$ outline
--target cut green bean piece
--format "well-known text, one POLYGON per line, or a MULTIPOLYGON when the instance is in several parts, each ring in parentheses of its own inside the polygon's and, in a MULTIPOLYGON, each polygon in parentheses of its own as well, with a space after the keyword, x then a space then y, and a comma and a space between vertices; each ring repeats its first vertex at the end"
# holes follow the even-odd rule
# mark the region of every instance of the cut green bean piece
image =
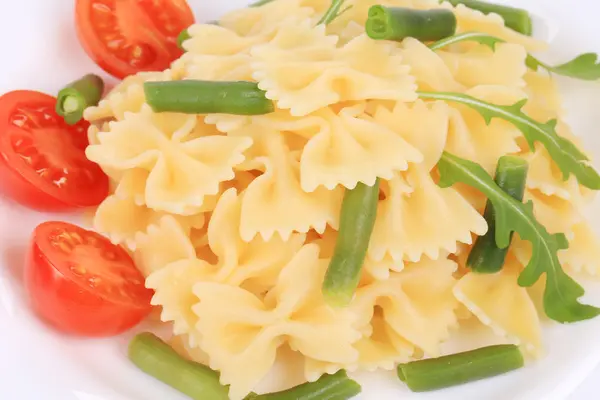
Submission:
POLYGON ((272 101, 266 98, 265 92, 258 88, 258 84, 253 82, 239 81, 234 82, 214 81, 180 80, 182 81, 150 82, 145 82, 144 87, 147 102, 155 112, 173 112, 191 114, 205 114, 218 113, 240 115, 261 115, 273 112, 274 108, 272 101))
POLYGON ((421 392, 435 390, 466 383, 499 375, 523 367, 524 359, 518 347, 514 345, 496 345, 465 352, 432 359, 427 359, 399 365, 397 371, 399 379, 407 384, 410 390, 417 392, 421 392))
POLYGON ((462 4, 469 8, 480 11, 485 14, 495 13, 502 17, 507 27, 525 35, 531 36, 533 32, 533 25, 532 20, 529 14, 526 10, 503 5, 496 4, 475 0, 440 0, 440 2, 444 1, 448 1, 454 6, 462 4))
POLYGON ((324 297, 328 304, 334 307, 343 307, 348 305, 351 301, 360 279, 361 272, 375 223, 379 196, 379 180, 372 186, 360 183, 352 190, 346 190, 341 209, 340 222, 340 227, 333 256, 328 267, 322 289, 324 297))
POLYGON ((100 102, 104 89, 104 82, 99 76, 92 74, 88 74, 80 79, 69 84, 58 93, 56 107, 56 111, 58 115, 62 116, 67 124, 73 125, 79 122, 83 117, 84 110, 88 107, 95 106, 100 102))
POLYGON ((229 400, 228 388, 220 384, 218 373, 203 365, 184 359, 162 340, 150 333, 142 333, 133 338, 129 346, 129 359, 141 370, 195 400, 229 400))
POLYGON ((361 386, 355 381, 348 377, 346 371, 342 370, 332 375, 325 374, 315 382, 309 382, 281 392, 258 395, 254 394, 249 395, 245 400, 337 400, 347 400, 353 398, 361 392, 361 386))
MULTIPOLYGON (((492 202, 488 200, 484 214, 484 217, 488 224, 488 231, 485 235, 478 238, 468 257, 467 264, 473 272, 482 273, 495 273, 501 270, 504 264, 508 250, 508 246, 504 248, 497 247, 496 238, 496 225, 495 221, 496 217, 492 202)), ((526 160, 516 156, 504 156, 499 159, 496 170, 495 181, 500 188, 516 200, 522 201, 524 194, 528 170, 528 164, 526 160)), ((513 232, 509 235, 512 241, 513 232)))
POLYGON ((455 34, 457 23, 456 17, 452 11, 444 9, 420 10, 398 7, 387 7, 380 5, 375 5, 370 8, 366 25, 366 32, 370 38, 378 40, 387 40, 400 41, 408 37, 412 37, 422 41, 433 41, 442 39, 455 34))

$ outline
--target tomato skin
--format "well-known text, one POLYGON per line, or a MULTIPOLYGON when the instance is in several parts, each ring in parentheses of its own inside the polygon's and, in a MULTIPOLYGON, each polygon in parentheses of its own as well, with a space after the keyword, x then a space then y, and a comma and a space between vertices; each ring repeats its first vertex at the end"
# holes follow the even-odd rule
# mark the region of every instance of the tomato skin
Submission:
POLYGON ((185 0, 77 0, 75 10, 77 35, 83 48, 91 59, 106 72, 121 79, 142 71, 161 71, 168 68, 173 61, 180 57, 183 53, 177 46, 177 35, 194 23, 194 15, 185 0))
MULTIPOLYGON (((53 225, 69 227, 75 226, 65 223, 48 222, 37 227, 33 235, 25 268, 25 284, 31 306, 35 313, 52 327, 64 333, 78 336, 93 337, 106 337, 118 335, 132 328, 144 319, 151 311, 150 299, 152 292, 146 289, 147 293, 136 303, 118 302, 97 293, 92 289, 64 273, 51 261, 38 242, 48 239, 43 236, 44 226, 53 225)), ((101 260, 89 259, 90 264, 101 260)), ((133 261, 129 258, 133 269, 133 261)), ((101 246, 108 246, 105 242, 101 246)))
POLYGON ((98 205, 107 197, 109 189, 108 178, 97 165, 88 160, 85 155, 85 149, 88 144, 86 132, 90 124, 84 121, 69 127, 55 111, 56 98, 36 91, 20 90, 6 93, 0 97, 0 192, 21 204, 42 211, 64 211, 98 205), (44 178, 35 170, 43 168, 53 174, 53 179, 44 178), (62 187, 51 182, 60 178, 63 182, 62 187), (19 148, 16 142, 27 143, 19 148))

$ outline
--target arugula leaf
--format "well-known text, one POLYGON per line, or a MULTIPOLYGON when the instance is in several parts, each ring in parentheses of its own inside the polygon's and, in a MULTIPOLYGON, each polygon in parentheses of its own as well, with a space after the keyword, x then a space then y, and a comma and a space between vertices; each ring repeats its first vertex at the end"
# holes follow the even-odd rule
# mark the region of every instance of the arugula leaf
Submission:
POLYGON ((536 141, 542 143, 562 173, 565 181, 574 173, 580 184, 593 190, 600 190, 600 175, 589 165, 587 156, 577 148, 575 144, 565 138, 558 135, 556 131, 556 120, 552 120, 545 123, 539 123, 528 116, 521 110, 528 100, 522 100, 510 106, 501 106, 486 102, 465 94, 445 92, 419 92, 419 98, 424 99, 430 99, 461 103, 473 109, 482 115, 487 124, 490 124, 493 118, 499 118, 511 123, 521 131, 533 152, 536 141))
POLYGON ((476 32, 467 32, 448 37, 431 44, 428 47, 432 50, 438 50, 444 47, 457 43, 465 41, 473 41, 487 46, 494 50, 497 43, 504 43, 504 40, 493 36, 486 33, 476 32))
POLYGON ((318 23, 318 25, 323 24, 327 25, 334 21, 334 20, 342 15, 354 6, 350 5, 342 9, 342 6, 345 4, 346 0, 332 0, 332 3, 321 19, 318 23))
MULTIPOLYGON (((527 55, 526 62, 527 67, 537 72, 540 67, 552 73, 577 79, 592 81, 600 79, 600 62, 596 53, 584 53, 565 63, 555 66, 548 65, 530 54, 527 55)), ((487 46, 494 50, 497 43, 506 43, 503 39, 485 33, 475 32, 466 32, 449 37, 429 45, 430 50, 438 50, 449 45, 465 41, 473 41, 487 46)))
POLYGON ((556 74, 583 80, 594 81, 600 79, 600 63, 598 60, 598 55, 594 53, 584 53, 570 61, 556 66, 550 66, 530 55, 527 58, 526 63, 529 68, 536 71, 541 67, 556 74))
POLYGON ((250 4, 251 5, 247 6, 251 8, 260 7, 269 3, 273 2, 275 0, 259 0, 254 3, 250 4))
POLYGON ((449 153, 445 152, 437 165, 440 175, 439 187, 449 187, 456 183, 464 183, 484 193, 494 207, 496 227, 496 243, 499 248, 505 248, 509 246, 512 231, 518 233, 521 238, 532 243, 532 257, 518 279, 518 285, 525 287, 531 286, 545 273, 547 278, 544 296, 544 310, 548 317, 561 323, 574 322, 594 318, 600 314, 600 308, 579 303, 578 299, 584 294, 584 289, 563 271, 558 258, 558 250, 568 249, 568 242, 564 234, 551 234, 534 217, 532 201, 524 204, 514 199, 497 185, 489 174, 477 163, 463 159, 449 153))

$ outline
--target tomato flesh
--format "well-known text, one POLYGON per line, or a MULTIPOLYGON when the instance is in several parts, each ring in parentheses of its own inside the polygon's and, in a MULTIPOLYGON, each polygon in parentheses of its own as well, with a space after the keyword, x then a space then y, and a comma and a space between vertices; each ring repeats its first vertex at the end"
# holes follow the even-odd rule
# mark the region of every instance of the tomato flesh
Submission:
POLYGON ((89 124, 83 121, 73 126, 67 125, 55 111, 56 98, 38 92, 30 91, 13 91, 0 97, 0 190, 14 200, 32 208, 47 210, 59 210, 98 205, 107 196, 109 188, 108 179, 99 166, 87 159, 84 152, 88 144, 86 132, 89 124))
POLYGON ((58 330, 69 334, 93 337, 104 337, 120 334, 136 325, 149 314, 152 308, 150 303, 154 292, 144 287, 144 277, 136 268, 131 258, 127 252, 101 235, 64 222, 46 222, 36 228, 33 235, 25 271, 25 283, 33 310, 44 320, 58 330))
POLYGON ((185 0, 77 0, 76 9, 76 27, 81 44, 90 57, 102 68, 109 73, 119 78, 123 78, 141 71, 157 71, 167 69, 171 62, 181 56, 182 52, 177 45, 177 37, 181 31, 194 23, 194 17, 185 0))

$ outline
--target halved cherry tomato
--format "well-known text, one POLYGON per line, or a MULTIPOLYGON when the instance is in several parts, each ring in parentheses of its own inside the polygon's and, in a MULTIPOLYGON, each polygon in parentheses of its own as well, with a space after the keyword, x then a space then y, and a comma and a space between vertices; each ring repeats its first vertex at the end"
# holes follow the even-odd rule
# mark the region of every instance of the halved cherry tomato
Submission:
POLYGON ((34 91, 12 91, 0 97, 0 191, 20 203, 36 209, 51 210, 61 210, 98 205, 107 195, 109 188, 108 179, 98 165, 88 160, 84 154, 88 143, 86 132, 89 124, 83 121, 73 126, 67 125, 55 111, 56 98, 34 91))
POLYGON ((157 71, 167 69, 171 62, 180 57, 182 52, 177 45, 177 35, 194 23, 194 16, 185 0, 76 0, 76 25, 79 39, 86 52, 101 68, 118 78, 123 78, 141 71, 157 71))
POLYGON ((149 314, 151 310, 150 302, 153 292, 144 286, 144 277, 136 268, 131 258, 125 250, 98 234, 65 222, 46 222, 36 228, 33 235, 28 259, 25 271, 25 281, 29 297, 34 311, 56 329, 70 334, 99 337, 117 335, 133 327, 149 314))

